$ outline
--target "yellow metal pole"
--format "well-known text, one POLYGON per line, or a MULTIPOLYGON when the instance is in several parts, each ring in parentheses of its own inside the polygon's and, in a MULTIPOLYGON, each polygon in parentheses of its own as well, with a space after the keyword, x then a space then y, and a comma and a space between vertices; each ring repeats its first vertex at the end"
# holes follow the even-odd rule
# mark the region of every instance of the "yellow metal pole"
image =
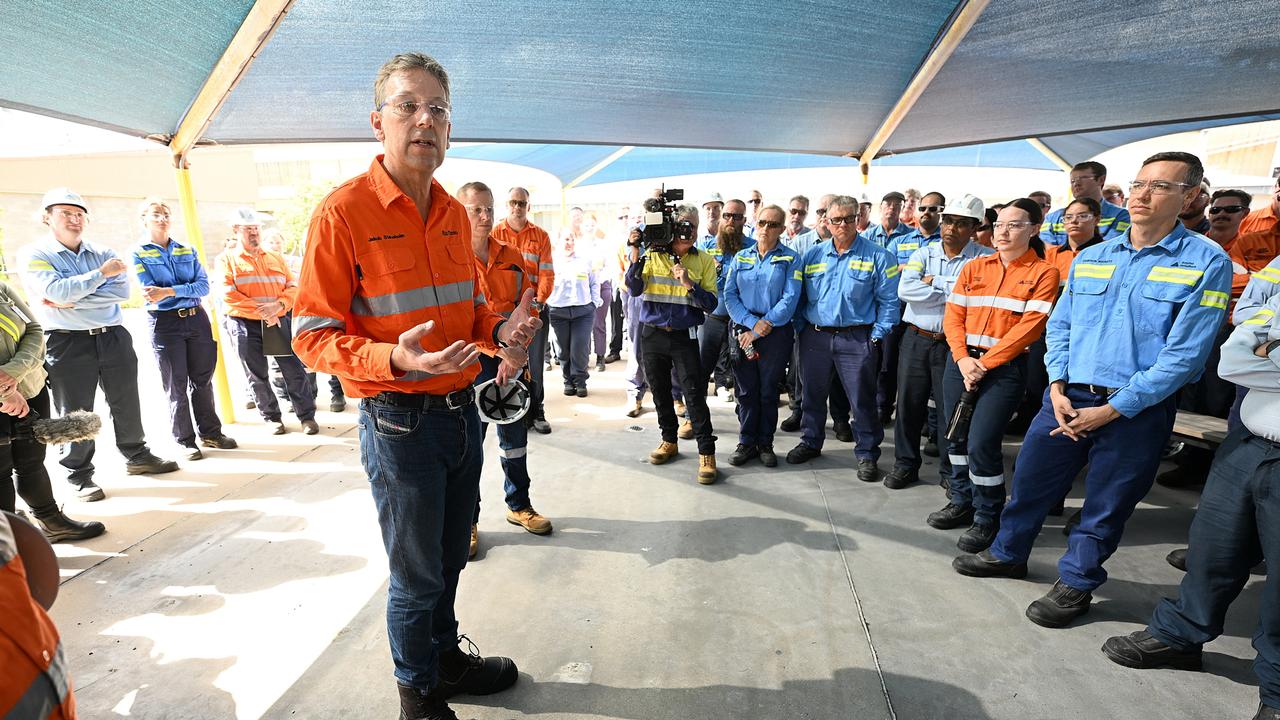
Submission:
MULTIPOLYGON (((215 285, 210 262, 204 247, 202 234, 198 221, 195 199, 185 156, 175 156, 175 169, 178 192, 183 213, 183 218, 187 233, 187 241, 196 248, 199 259, 209 273, 211 290, 215 285)), ((216 368, 213 380, 221 419, 228 424, 235 424, 235 415, 221 342, 216 342, 216 368)), ((213 337, 215 341, 220 339, 216 302, 210 302, 208 307, 213 337)))

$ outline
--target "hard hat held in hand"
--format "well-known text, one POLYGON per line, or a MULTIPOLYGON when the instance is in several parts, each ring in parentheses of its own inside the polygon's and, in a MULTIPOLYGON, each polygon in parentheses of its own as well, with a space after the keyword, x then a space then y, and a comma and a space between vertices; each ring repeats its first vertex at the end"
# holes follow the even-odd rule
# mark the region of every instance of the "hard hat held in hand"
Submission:
POLYGON ((495 378, 476 386, 475 391, 477 409, 482 420, 500 425, 513 423, 523 418, 531 406, 531 394, 528 388, 523 382, 516 380, 506 385, 500 385, 495 378))

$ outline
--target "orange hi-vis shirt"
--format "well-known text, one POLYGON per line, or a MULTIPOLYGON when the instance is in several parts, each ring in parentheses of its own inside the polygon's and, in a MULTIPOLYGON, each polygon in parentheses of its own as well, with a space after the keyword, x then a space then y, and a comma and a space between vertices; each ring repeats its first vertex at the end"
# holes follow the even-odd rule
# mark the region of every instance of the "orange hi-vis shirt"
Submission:
POLYGON ((1265 206, 1253 210, 1243 219, 1239 228, 1240 235, 1251 233, 1276 229, 1280 220, 1269 201, 1265 206))
POLYGON ((46 612, 29 593, 26 569, 18 553, 14 531, 7 516, 0 514, 0 718, 37 718, 41 720, 75 720, 77 716, 75 700, 57 628, 46 612))
POLYGON ((1271 229, 1240 234, 1225 247, 1233 264, 1233 275, 1231 295, 1233 301, 1240 297, 1252 274, 1266 268, 1268 264, 1280 254, 1280 225, 1271 229))
POLYGON ((287 262, 278 253, 262 250, 255 253, 241 246, 231 252, 223 253, 216 261, 214 277, 223 283, 223 298, 229 316, 258 320, 257 306, 260 302, 283 301, 284 308, 277 316, 282 316, 295 306, 298 290, 297 284, 287 262))
POLYGON ((1045 242, 1045 261, 1054 266, 1059 272, 1059 288, 1065 287, 1072 263, 1079 252, 1094 245, 1104 241, 1099 237, 1083 244, 1077 249, 1072 249, 1069 242, 1059 245, 1045 242))
POLYGON ((421 340, 425 351, 437 352, 457 341, 490 343, 503 318, 488 307, 477 278, 475 256, 470 245, 470 226, 464 208, 433 179, 429 215, 424 224, 414 201, 403 193, 384 169, 380 154, 367 171, 338 187, 315 209, 310 225, 293 322, 295 352, 309 368, 338 376, 348 397, 369 397, 384 391, 411 393, 444 394, 471 386, 480 368, 474 363, 458 372, 435 375, 419 371, 404 373, 392 369, 391 356, 401 334, 422 323, 434 321, 435 329, 421 340))
MULTIPOLYGON (((475 256, 478 282, 489 308, 506 319, 514 311, 526 289, 533 286, 533 278, 520 252, 490 236, 488 240, 488 262, 481 260, 479 256, 475 256)), ((481 350, 491 356, 496 354, 498 347, 488 340, 479 342, 481 350)))
POLYGON ((517 231, 510 227, 505 219, 495 225, 491 234, 500 242, 518 250, 521 254, 531 275, 537 278, 537 301, 545 303, 554 288, 554 274, 552 248, 548 233, 538 226, 529 221, 522 230, 517 231))
POLYGON ((964 265, 947 302, 943 326, 954 360, 969 357, 968 346, 986 350, 980 361, 988 370, 1008 362, 1027 350, 1032 343, 1041 337, 1058 293, 1060 271, 1029 248, 1024 254, 1006 267, 998 253, 977 258, 964 265))

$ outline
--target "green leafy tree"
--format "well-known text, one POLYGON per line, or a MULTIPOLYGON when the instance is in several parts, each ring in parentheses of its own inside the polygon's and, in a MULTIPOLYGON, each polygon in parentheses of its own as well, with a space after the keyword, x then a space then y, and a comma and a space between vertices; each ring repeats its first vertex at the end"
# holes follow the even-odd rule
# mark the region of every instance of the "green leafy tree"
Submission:
POLYGON ((278 228, 284 236, 284 255, 301 255, 306 234, 314 209, 334 187, 331 183, 321 182, 312 182, 300 189, 296 195, 281 206, 275 213, 278 228))

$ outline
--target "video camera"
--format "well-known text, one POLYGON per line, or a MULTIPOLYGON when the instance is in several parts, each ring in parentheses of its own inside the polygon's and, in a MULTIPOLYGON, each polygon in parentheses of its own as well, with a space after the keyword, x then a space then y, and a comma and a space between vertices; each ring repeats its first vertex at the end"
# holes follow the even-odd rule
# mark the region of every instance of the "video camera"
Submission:
POLYGON ((681 240, 695 240, 695 229, 692 223, 685 221, 677 221, 675 217, 676 202, 684 198, 683 189, 664 189, 658 197, 651 198, 644 200, 644 223, 641 230, 640 244, 645 250, 653 252, 671 252, 672 243, 681 240))

